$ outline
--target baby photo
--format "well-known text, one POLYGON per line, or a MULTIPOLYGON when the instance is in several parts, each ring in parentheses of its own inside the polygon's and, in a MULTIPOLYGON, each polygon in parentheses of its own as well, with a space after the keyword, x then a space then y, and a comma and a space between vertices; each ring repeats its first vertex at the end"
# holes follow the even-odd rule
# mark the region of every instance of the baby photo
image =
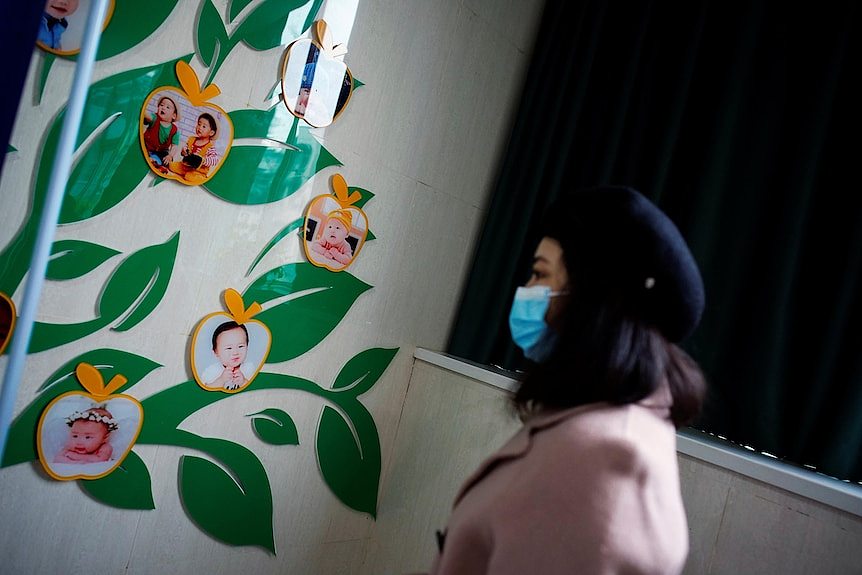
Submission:
POLYGON ((233 127, 226 114, 219 108, 213 105, 193 106, 184 94, 178 90, 167 88, 155 90, 148 98, 142 111, 140 130, 140 141, 150 168, 162 177, 175 180, 188 185, 198 185, 205 182, 216 173, 228 152, 233 138, 233 127))
MULTIPOLYGON (((37 45, 46 51, 60 55, 72 55, 80 52, 83 39, 83 35, 91 0, 48 0, 45 4, 43 14, 40 20, 37 35, 37 45)), ((111 0, 102 27, 102 31, 107 25, 113 12, 114 2, 111 0)))
POLYGON ((16 319, 16 312, 14 302, 4 293, 0 291, 0 354, 2 354, 10 340, 16 319))
POLYGON ((208 390, 231 392, 237 392, 248 386, 262 367, 269 350, 271 339, 269 331, 263 324, 254 320, 239 324, 226 314, 219 313, 208 316, 199 325, 193 337, 191 360, 194 376, 199 385, 208 390))
POLYGON ((99 403, 91 396, 77 392, 71 392, 56 399, 49 405, 41 419, 38 434, 38 449, 41 463, 49 475, 57 479, 93 479, 107 475, 120 464, 130 450, 141 428, 143 414, 139 403, 129 398, 115 396, 99 403))
POLYGON ((307 257, 312 264, 335 271, 343 269, 350 265, 362 247, 367 234, 367 219, 363 211, 355 207, 343 208, 332 195, 322 195, 312 200, 306 215, 306 226, 304 240, 304 246, 307 257))

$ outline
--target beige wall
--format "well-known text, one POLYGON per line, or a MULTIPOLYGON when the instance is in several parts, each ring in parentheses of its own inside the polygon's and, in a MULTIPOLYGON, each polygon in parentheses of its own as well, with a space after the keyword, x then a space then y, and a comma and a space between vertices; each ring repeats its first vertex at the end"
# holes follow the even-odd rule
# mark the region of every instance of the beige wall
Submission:
MULTIPOLYGON (((328 492, 317 467, 313 442, 321 402, 300 393, 265 391, 244 394, 195 413, 181 427, 202 435, 230 439, 249 447, 262 461, 273 487, 276 558, 258 548, 233 548, 209 538, 183 513, 177 487, 177 464, 181 449, 140 445, 136 450, 151 471, 156 510, 147 512, 117 510, 93 501, 74 483, 49 481, 37 465, 23 464, 0 470, 0 571, 12 573, 297 573, 308 574, 359 573, 367 553, 377 565, 388 565, 380 539, 398 534, 398 515, 389 502, 400 497, 407 508, 412 495, 397 478, 410 463, 394 451, 416 344, 438 349, 444 345, 524 73, 542 0, 360 0, 346 61, 363 84, 337 123, 319 133, 328 149, 345 165, 339 169, 350 185, 370 189, 376 196, 365 208, 377 239, 365 246, 350 272, 376 287, 361 296, 340 325, 321 344, 299 359, 267 368, 330 385, 341 366, 358 352, 374 346, 402 347, 383 378, 363 399, 379 428, 383 465, 379 522, 349 509, 328 492), (244 415, 268 407, 280 407, 295 419, 302 444, 297 447, 273 447, 256 440, 244 415)), ((146 356, 164 365, 131 391, 139 400, 190 377, 186 356, 191 330, 203 315, 217 310, 223 288, 245 289, 245 269, 274 233, 302 213, 310 198, 329 191, 330 167, 290 198, 268 206, 234 207, 201 190, 169 182, 148 189, 149 178, 117 207, 88 221, 60 228, 57 237, 95 241, 127 253, 182 232, 179 253, 168 291, 156 312, 129 332, 102 330, 81 340, 29 357, 15 412, 29 404, 38 386, 60 365, 90 348, 113 347, 146 356)), ((74 67, 66 61, 55 62, 42 103, 35 107, 31 99, 38 58, 34 58, 11 142, 19 151, 7 158, 0 189, 0 245, 5 245, 24 218, 35 160, 47 125, 67 98, 74 67)), ((256 53, 240 44, 214 79, 224 93, 213 101, 227 110, 258 106, 275 81, 282 49, 256 53)), ((167 23, 136 49, 97 64, 94 80, 194 51, 193 27, 200 2, 182 1, 167 23)), ((38 319, 58 323, 82 321, 94 317, 94 301, 114 265, 105 265, 80 280, 47 283, 38 319)), ((263 260, 260 270, 303 259, 299 242, 284 240, 263 260)), ((410 416, 411 424, 431 432, 451 414, 443 404, 410 416)), ((455 484, 472 459, 451 473, 455 484)), ((452 495, 446 490, 438 498, 444 503, 452 495)), ((214 2, 223 11, 227 1, 214 2)))
MULTIPOLYGON (((504 443, 518 427, 506 404, 507 392, 417 359, 413 372, 396 441, 393 469, 387 482, 403 487, 385 489, 369 565, 377 568, 366 573, 396 573, 427 568, 435 552, 434 531, 445 525, 451 502, 460 484, 488 454, 504 443)), ((682 493, 689 521, 690 549, 685 575, 859 574, 862 567, 862 518, 833 508, 687 456, 679 454, 682 493)))
POLYGON ((862 517, 847 513, 736 473, 681 454, 679 458, 682 489, 688 515, 691 540, 689 557, 686 575, 715 574, 856 574, 862 572, 862 517))

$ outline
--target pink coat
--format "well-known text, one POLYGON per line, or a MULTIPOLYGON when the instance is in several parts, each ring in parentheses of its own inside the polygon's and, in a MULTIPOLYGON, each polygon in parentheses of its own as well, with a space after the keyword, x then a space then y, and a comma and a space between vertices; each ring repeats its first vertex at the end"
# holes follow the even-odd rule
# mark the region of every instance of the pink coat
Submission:
POLYGON ((433 564, 432 575, 599 574, 673 574, 682 571, 688 549, 687 522, 681 498, 677 465, 675 429, 668 418, 669 392, 664 387, 638 404, 620 406, 598 403, 534 417, 466 482, 456 499, 442 551, 433 564))

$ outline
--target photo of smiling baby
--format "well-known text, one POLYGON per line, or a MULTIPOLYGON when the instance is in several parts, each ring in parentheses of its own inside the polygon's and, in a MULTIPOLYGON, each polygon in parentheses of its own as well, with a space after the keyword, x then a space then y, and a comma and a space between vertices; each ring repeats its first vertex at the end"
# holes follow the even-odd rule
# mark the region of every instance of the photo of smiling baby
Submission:
POLYGON ((352 263, 362 246, 367 235, 367 221, 364 212, 354 206, 344 207, 330 194, 314 198, 309 206, 306 216, 306 228, 304 242, 306 254, 310 262, 320 267, 324 267, 333 271, 344 269, 352 263))
POLYGON ((151 169, 162 177, 175 180, 188 185, 199 185, 204 183, 216 173, 223 161, 231 145, 233 129, 229 119, 220 109, 212 105, 193 106, 184 92, 166 87, 155 91, 148 98, 141 115, 140 141, 151 169))
POLYGON ((141 427, 143 414, 139 403, 125 396, 115 396, 98 401, 92 396, 82 393, 73 392, 59 397, 48 406, 39 426, 38 447, 41 462, 48 473, 56 479, 90 479, 103 476, 119 465, 130 450, 141 427))
POLYGON ((192 353, 192 367, 196 381, 205 389, 215 391, 236 392, 248 386, 261 368, 268 349, 270 336, 258 322, 238 323, 225 313, 217 313, 209 316, 202 321, 194 335, 192 353))
POLYGON ((219 325, 214 332, 212 338, 212 351, 217 361, 210 364, 201 376, 204 384, 208 387, 223 388, 229 390, 238 389, 246 384, 253 375, 256 367, 249 365, 246 361, 249 343, 248 330, 245 325, 238 324, 234 321, 228 321, 219 325))
POLYGON ((69 429, 69 435, 66 443, 54 458, 54 462, 61 463, 88 463, 108 461, 112 455, 113 449, 108 440, 110 433, 118 429, 118 424, 110 412, 103 407, 98 406, 82 411, 75 411, 65 419, 69 429))

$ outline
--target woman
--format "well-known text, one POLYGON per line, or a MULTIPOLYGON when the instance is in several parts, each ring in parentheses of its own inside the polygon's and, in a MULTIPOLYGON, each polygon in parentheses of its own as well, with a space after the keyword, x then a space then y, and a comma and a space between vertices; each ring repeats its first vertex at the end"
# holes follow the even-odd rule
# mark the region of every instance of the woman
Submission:
POLYGON ((698 415, 705 388, 700 368, 674 343, 686 338, 698 324, 704 305, 703 285, 697 266, 678 230, 662 212, 634 189, 604 187, 579 192, 552 207, 544 223, 543 237, 535 253, 532 276, 526 286, 518 289, 509 319, 515 341, 536 364, 515 395, 514 401, 525 422, 524 427, 468 480, 459 493, 432 572, 437 575, 602 573, 677 573, 682 570, 688 550, 687 525, 679 489, 675 429, 698 415))

